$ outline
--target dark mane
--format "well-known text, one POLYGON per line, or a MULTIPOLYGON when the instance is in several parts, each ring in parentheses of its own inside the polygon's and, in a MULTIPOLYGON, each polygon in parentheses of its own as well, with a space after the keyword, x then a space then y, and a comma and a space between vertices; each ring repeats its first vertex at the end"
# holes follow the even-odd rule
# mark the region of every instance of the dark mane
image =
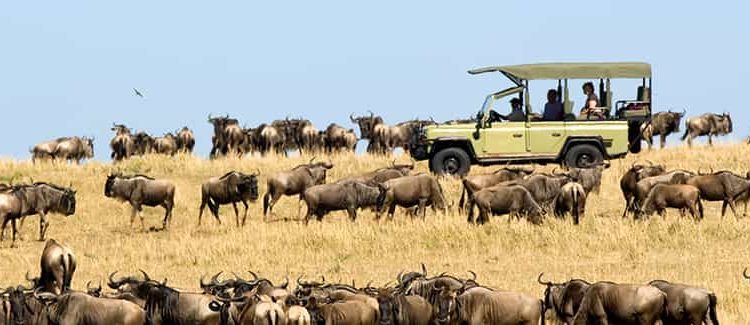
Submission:
POLYGON ((225 174, 224 175, 220 177, 220 180, 226 179, 226 178, 235 173, 239 173, 237 172, 233 170, 234 171, 230 171, 225 174))
POLYGON ((157 314, 161 316, 161 320, 163 324, 181 324, 177 314, 180 295, 178 291, 161 284, 147 284, 149 289, 144 308, 145 309, 147 318, 153 320, 157 314))
POLYGON ((32 184, 35 186, 47 186, 59 191, 63 191, 63 192, 71 190, 68 188, 66 188, 58 185, 45 182, 36 182, 32 184))
POLYGON ((141 174, 133 174, 135 175, 127 176, 120 176, 120 178, 129 179, 135 178, 138 177, 142 177, 150 180, 154 180, 156 179, 152 177, 147 175, 141 174))

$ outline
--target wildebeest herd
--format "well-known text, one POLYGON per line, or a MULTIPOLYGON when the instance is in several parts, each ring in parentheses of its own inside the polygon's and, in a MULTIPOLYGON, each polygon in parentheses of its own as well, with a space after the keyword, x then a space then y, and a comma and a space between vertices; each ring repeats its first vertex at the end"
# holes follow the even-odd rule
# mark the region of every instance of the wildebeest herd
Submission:
MULTIPOLYGON (((349 115, 350 122, 359 128, 359 138, 353 129, 332 123, 322 130, 315 127, 310 120, 299 118, 288 118, 261 124, 254 128, 240 126, 239 120, 228 116, 208 116, 207 120, 213 127, 212 146, 209 157, 233 156, 240 157, 245 155, 274 153, 283 155, 295 150, 301 153, 312 154, 339 152, 354 152, 359 140, 368 140, 367 152, 371 154, 387 154, 399 147, 408 153, 410 140, 418 127, 439 124, 433 120, 410 120, 391 125, 386 124, 383 118, 369 112, 362 116, 349 115)), ((111 153, 110 158, 114 161, 120 161, 129 157, 150 154, 174 155, 178 153, 192 153, 195 145, 195 136, 187 126, 157 138, 142 131, 134 132, 125 125, 113 123, 111 130, 115 133, 110 143, 111 153)), ((56 159, 78 162, 93 158, 93 137, 65 137, 39 143, 30 150, 33 161, 44 159, 56 159)), ((708 113, 687 119, 682 140, 691 145, 694 137, 707 136, 709 145, 713 143, 713 137, 732 133, 732 120, 729 113, 716 114, 708 113)), ((668 135, 680 131, 680 123, 686 112, 656 112, 649 123, 642 124, 641 136, 651 149, 654 135, 659 135, 662 149, 668 135)), ((472 119, 446 121, 442 124, 473 123, 472 119)))
MULTIPOLYGON (((390 324, 417 325, 448 324, 495 325, 542 324, 550 316, 565 324, 703 324, 718 325, 717 296, 710 289, 656 279, 645 284, 628 284, 605 281, 591 282, 580 279, 572 279, 559 283, 543 280, 543 273, 535 280, 541 285, 540 296, 489 287, 481 284, 476 273, 468 270, 468 278, 444 273, 430 275, 423 263, 420 271, 400 272, 392 281, 375 287, 371 282, 362 287, 347 283, 307 280, 300 275, 293 290, 288 275, 282 283, 277 284, 250 271, 248 278, 237 275, 222 278, 222 271, 206 279, 205 275, 198 280, 199 290, 191 291, 169 287, 167 282, 154 279, 142 269, 137 276, 118 277, 116 270, 108 276, 107 285, 111 291, 105 292, 100 284, 94 288, 89 280, 84 291, 73 290, 71 286, 77 266, 74 253, 67 247, 53 240, 48 240, 41 257, 39 277, 26 274, 29 285, 10 287, 0 293, 0 315, 6 324, 113 325, 160 324, 204 325, 247 324, 357 324, 361 325, 390 324)), ((746 269, 742 277, 750 280, 746 269)))

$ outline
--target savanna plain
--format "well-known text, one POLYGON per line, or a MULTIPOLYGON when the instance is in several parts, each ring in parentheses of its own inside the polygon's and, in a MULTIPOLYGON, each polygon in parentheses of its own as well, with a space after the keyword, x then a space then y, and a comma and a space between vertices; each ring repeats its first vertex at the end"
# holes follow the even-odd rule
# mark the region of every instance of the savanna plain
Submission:
MULTIPOLYGON (((397 209, 395 220, 375 222, 373 213, 363 210, 354 224, 341 212, 330 213, 321 223, 313 222, 306 226, 299 222, 306 210, 296 197, 285 197, 275 206, 275 215, 263 222, 261 199, 251 205, 247 225, 237 228, 231 206, 222 206, 220 226, 206 209, 202 226, 197 226, 201 182, 232 170, 250 173, 259 169, 260 195, 264 194, 267 175, 307 162, 311 157, 276 157, 206 160, 188 156, 134 158, 116 165, 94 161, 78 166, 59 163, 36 163, 8 160, 0 161, 0 181, 45 181, 77 188, 77 211, 72 217, 50 216, 51 227, 46 235, 73 248, 79 264, 73 282, 74 289, 84 289, 87 281, 104 282, 111 271, 130 274, 144 268, 153 278, 167 278, 171 286, 197 292, 200 275, 221 272, 252 270, 274 281, 301 276, 349 283, 382 285, 393 281, 401 270, 418 270, 423 262, 431 275, 446 272, 468 278, 467 270, 476 271, 480 283, 491 287, 528 293, 541 297, 544 289, 535 280, 542 271, 547 279, 561 282, 574 277, 590 281, 607 280, 625 283, 645 283, 656 278, 706 287, 717 293, 720 322, 727 324, 750 324, 750 285, 742 276, 743 269, 750 266, 750 218, 720 217, 720 202, 706 202, 706 218, 698 223, 670 209, 665 218, 654 216, 644 222, 621 218, 624 205, 618 181, 634 161, 664 163, 668 169, 730 170, 743 175, 749 170, 750 145, 728 144, 713 147, 677 147, 643 153, 615 161, 604 173, 601 193, 589 196, 586 214, 578 227, 570 219, 558 220, 549 216, 541 226, 495 216, 487 226, 471 226, 457 208, 461 181, 451 178, 440 179, 450 206, 446 215, 429 211, 426 220, 413 220, 397 209), (104 182, 109 172, 143 173, 175 182, 177 188, 175 214, 169 231, 143 231, 138 221, 130 228, 130 205, 104 197, 104 182)), ((0 288, 23 283, 25 272, 38 273, 39 255, 45 243, 38 241, 38 217, 30 216, 25 223, 19 248, 10 248, 10 240, 0 243, 0 288)), ((336 155, 317 159, 331 159, 336 166, 328 172, 328 181, 386 166, 395 158, 406 163, 409 158, 336 155)), ((162 208, 145 208, 146 228, 161 227, 162 208)), ((500 167, 474 167, 472 173, 488 172, 500 167)), ((427 171, 426 163, 419 163, 414 171, 427 171)), ((540 170, 552 171, 553 166, 536 166, 540 170)))

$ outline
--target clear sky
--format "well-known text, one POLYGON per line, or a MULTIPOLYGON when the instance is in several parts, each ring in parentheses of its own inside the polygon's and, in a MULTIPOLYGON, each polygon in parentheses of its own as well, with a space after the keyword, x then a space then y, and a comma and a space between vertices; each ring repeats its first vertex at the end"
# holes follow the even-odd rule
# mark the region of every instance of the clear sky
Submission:
MULTIPOLYGON (((562 61, 647 61, 653 65, 656 110, 687 108, 689 116, 708 111, 733 113, 735 139, 745 138, 748 130, 747 81, 750 76, 750 26, 747 1, 701 1, 696 3, 659 1, 299 1, 70 1, 6 1, 0 4, 0 120, 0 156, 26 158, 33 143, 63 135, 94 135, 97 159, 108 159, 111 122, 122 122, 135 129, 159 135, 187 125, 196 131, 198 153, 205 156, 210 148, 211 127, 205 120, 208 113, 232 115, 248 126, 287 116, 309 118, 321 129, 331 122, 354 127, 348 120, 349 113, 364 114, 369 108, 392 123, 417 117, 441 120, 470 116, 477 111, 486 94, 511 85, 499 75, 469 76, 465 70, 479 66, 562 61), (143 92, 145 99, 133 95, 134 86, 143 92)), ((534 89, 533 103, 537 111, 542 104, 547 85, 534 89)), ((635 93, 635 89, 614 87, 615 95, 635 93)), ((579 85, 575 85, 573 99, 582 104, 579 85)))

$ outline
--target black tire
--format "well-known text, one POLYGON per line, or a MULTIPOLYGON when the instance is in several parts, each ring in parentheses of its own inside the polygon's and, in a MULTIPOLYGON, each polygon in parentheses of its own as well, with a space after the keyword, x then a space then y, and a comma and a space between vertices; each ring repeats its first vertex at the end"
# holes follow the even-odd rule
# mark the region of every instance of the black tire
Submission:
POLYGON ((430 167, 432 172, 438 175, 452 175, 464 176, 468 174, 471 166, 471 161, 469 156, 464 149, 456 148, 445 148, 434 154, 430 161, 430 167))
POLYGON ((603 154, 596 146, 588 144, 577 144, 568 150, 565 156, 564 162, 566 166, 578 168, 587 168, 593 165, 603 163, 603 154))

